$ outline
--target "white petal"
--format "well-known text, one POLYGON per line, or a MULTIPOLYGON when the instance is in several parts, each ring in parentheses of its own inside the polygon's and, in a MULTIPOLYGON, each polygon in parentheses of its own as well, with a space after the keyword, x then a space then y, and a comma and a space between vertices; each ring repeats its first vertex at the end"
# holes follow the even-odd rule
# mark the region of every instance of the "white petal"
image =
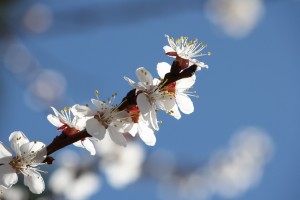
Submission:
POLYGON ((179 90, 185 90, 191 88, 194 84, 196 80, 196 76, 194 75, 192 76, 187 78, 181 79, 177 81, 176 80, 176 84, 175 88, 179 90))
POLYGON ((72 106, 71 111, 75 117, 76 116, 82 117, 89 116, 94 116, 97 112, 89 107, 88 106, 76 104, 77 105, 72 106))
POLYGON ((158 131, 159 129, 157 119, 157 114, 155 109, 151 109, 150 114, 149 112, 150 122, 151 124, 154 129, 158 131))
POLYGON ((158 74, 162 80, 164 78, 165 74, 169 73, 171 69, 171 65, 169 65, 169 64, 165 62, 161 62, 157 64, 157 70, 158 74))
POLYGON ((136 123, 134 123, 131 129, 128 131, 130 135, 133 135, 131 136, 135 137, 138 131, 138 124, 136 123))
POLYGON ((147 114, 150 110, 152 107, 152 106, 149 101, 147 96, 143 93, 139 93, 141 94, 138 94, 136 101, 137 101, 137 105, 142 114, 147 114))
POLYGON ((152 146, 154 146, 156 142, 156 138, 154 134, 154 131, 150 128, 144 123, 142 122, 143 123, 138 123, 138 127, 139 133, 140 138, 144 141, 145 144, 152 146))
POLYGON ((164 46, 163 48, 165 52, 165 53, 174 52, 174 49, 169 46, 165 45, 167 46, 164 46))
POLYGON ((155 103, 159 109, 166 111, 170 111, 174 106, 176 104, 175 97, 173 96, 167 95, 163 97, 162 96, 159 100, 158 98, 155 103))
POLYGON ((58 117, 62 115, 58 112, 60 111, 56 111, 58 110, 53 107, 51 107, 51 108, 57 117, 58 117))
POLYGON ((61 123, 59 119, 55 116, 51 114, 50 113, 47 117, 48 121, 53 125, 56 127, 60 127, 64 125, 65 124, 61 123))
POLYGON ((113 116, 118 119, 124 119, 128 121, 126 122, 131 122, 131 118, 128 112, 123 110, 118 112, 113 116), (130 120, 127 120, 128 119, 130 120))
POLYGON ((114 120, 109 126, 112 126, 116 128, 116 130, 117 128, 119 132, 127 132, 131 129, 132 125, 129 127, 128 128, 129 124, 130 123, 126 123, 125 120, 123 121, 114 120))
POLYGON ((78 141, 73 143, 74 146, 81 148, 85 148, 83 145, 81 140, 78 141))
POLYGON ((12 161, 13 157, 14 156, 6 156, 8 157, 4 157, 0 159, 0 166, 3 165, 10 165, 8 164, 12 161))
POLYGON ((100 125, 99 121, 94 118, 90 118, 92 119, 87 120, 86 125, 87 132, 92 136, 100 140, 102 140, 104 138, 106 131, 105 127, 101 124, 100 125))
POLYGON ((9 157, 13 155, 12 154, 7 148, 8 147, 5 147, 3 143, 0 141, 0 159, 5 157, 9 157))
POLYGON ((171 115, 177 119, 180 119, 181 117, 181 115, 178 109, 178 107, 175 103, 174 107, 169 111, 171 111, 170 114, 171 115))
POLYGON ((127 112, 123 110, 124 111, 119 111, 118 113, 114 115, 114 119, 115 118, 120 120, 115 120, 109 125, 112 126, 113 126, 120 130, 118 131, 124 132, 126 132, 130 131, 133 125, 132 119, 131 118, 128 112, 127 112))
POLYGON ((121 146, 122 146, 126 147, 127 143, 126 139, 122 133, 118 132, 119 131, 113 128, 114 127, 109 127, 108 130, 110 137, 112 140, 113 141, 117 144, 121 146))
POLYGON ((11 144, 11 148, 19 155, 20 151, 19 152, 20 146, 22 146, 24 144, 29 142, 28 138, 27 138, 23 132, 19 131, 16 131, 12 133, 11 134, 9 138, 10 144, 11 144))
POLYGON ((82 130, 86 128, 86 122, 87 120, 93 118, 91 117, 77 117, 77 116, 73 118, 74 123, 73 121, 72 124, 77 126, 75 126, 76 129, 81 131, 82 130), (75 122, 76 120, 76 124, 75 122))
POLYGON ((152 84, 153 80, 153 78, 150 72, 145 69, 146 68, 141 67, 136 70, 136 75, 140 82, 147 84, 145 85, 152 84))
POLYGON ((153 86, 158 86, 161 82, 162 81, 156 78, 154 78, 153 81, 153 86))
POLYGON ((46 157, 47 153, 46 149, 46 145, 44 143, 36 141, 34 141, 29 143, 23 144, 20 148, 20 152, 21 152, 24 159, 25 160, 29 162, 31 162, 33 159, 35 162, 36 163, 41 163, 46 157), (31 156, 24 156, 26 155, 33 155, 34 157, 34 158, 31 156))
POLYGON ((124 123, 122 129, 122 131, 123 133, 130 132, 133 127, 134 123, 133 122, 131 123, 124 123))
POLYGON ((96 151, 93 143, 87 138, 85 138, 82 142, 82 144, 84 147, 85 148, 89 151, 91 155, 95 155, 96 151))
POLYGON ((176 101, 180 110, 185 114, 191 114, 194 110, 193 102, 191 100, 188 96, 184 94, 179 94, 181 95, 176 95, 176 101))
POLYGON ((194 64, 198 65, 197 66, 197 71, 200 70, 202 69, 200 68, 208 68, 208 64, 207 66, 206 64, 195 59, 190 59, 189 62, 189 66, 190 66, 194 64))
POLYGON ((25 171, 24 180, 24 184, 29 187, 29 188, 31 192, 36 194, 40 194, 44 191, 45 187, 45 185, 44 181, 42 177, 38 172, 29 169, 25 171))
POLYGON ((108 109, 106 108, 111 108, 109 105, 99 100, 95 99, 91 99, 92 103, 101 111, 108 109))
POLYGON ((4 186, 6 188, 10 188, 12 185, 17 183, 18 179, 18 177, 15 170, 8 164, 9 165, 0 165, 0 185, 4 186))
POLYGON ((136 83, 129 78, 128 77, 124 77, 125 80, 133 87, 139 90, 145 90, 146 89, 143 85, 136 83))

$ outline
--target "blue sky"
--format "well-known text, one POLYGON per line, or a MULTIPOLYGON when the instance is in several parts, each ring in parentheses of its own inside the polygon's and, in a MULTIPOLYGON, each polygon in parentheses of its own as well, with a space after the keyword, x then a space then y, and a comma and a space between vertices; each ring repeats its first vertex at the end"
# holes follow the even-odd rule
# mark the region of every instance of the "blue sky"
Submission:
MULTIPOLYGON (((108 16, 114 19, 105 19, 103 23, 96 20, 88 24, 77 19, 65 17, 62 13, 75 11, 85 6, 89 8, 108 4, 104 1, 75 1, 55 1, 49 2, 41 2, 50 7, 54 14, 54 21, 49 30, 41 34, 35 34, 28 32, 16 24, 11 24, 19 39, 44 68, 60 72, 66 78, 66 88, 64 94, 64 101, 55 105, 60 108, 77 103, 88 103, 94 96, 95 89, 100 90, 100 97, 105 99, 115 92, 120 93, 117 102, 131 89, 122 76, 127 76, 135 80, 135 70, 142 66, 156 75, 156 64, 163 61, 171 63, 172 59, 165 56, 162 47, 167 43, 164 34, 168 34, 176 38, 182 35, 198 39, 209 45, 205 50, 212 52, 212 56, 201 57, 209 66, 209 70, 201 70, 197 75, 197 81, 194 87, 200 98, 194 99, 195 111, 192 115, 183 115, 179 121, 161 113, 158 113, 163 122, 157 135, 157 144, 153 147, 144 146, 149 153, 157 149, 166 149, 174 153, 178 163, 201 163, 207 161, 217 149, 225 148, 234 133, 244 127, 253 126, 266 130, 274 145, 273 157, 265 167, 261 182, 234 199, 248 200, 255 199, 270 199, 277 200, 286 199, 295 200, 300 198, 299 186, 300 182, 300 159, 298 155, 300 148, 298 144, 300 137, 300 93, 299 64, 300 28, 299 24, 300 12, 300 1, 267 1, 262 19, 247 37, 240 39, 230 37, 216 29, 206 17, 202 9, 178 10, 171 14, 172 9, 166 9, 166 13, 144 17, 142 12, 137 11, 133 18, 127 22, 118 17, 117 13, 108 16)), ((27 134, 29 138, 49 143, 55 134, 55 130, 45 117, 52 110, 36 111, 29 108, 24 100, 24 85, 15 76, 2 66, 0 70, 1 113, 0 140, 6 143, 11 132, 15 130, 21 130, 27 134)), ((121 190, 115 190, 105 183, 101 191, 94 199, 107 198, 159 199, 156 191, 157 183, 143 179, 121 190)), ((213 200, 227 199, 214 195, 213 200)), ((26 8, 25 2, 20 8, 26 8)), ((19 13, 18 6, 14 11, 19 13)))

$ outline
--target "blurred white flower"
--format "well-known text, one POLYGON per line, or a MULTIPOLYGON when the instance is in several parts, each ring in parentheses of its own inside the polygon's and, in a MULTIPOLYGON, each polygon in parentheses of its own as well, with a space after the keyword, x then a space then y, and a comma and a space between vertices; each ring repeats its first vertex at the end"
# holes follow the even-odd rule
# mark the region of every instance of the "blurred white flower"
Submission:
POLYGON ((5 188, 9 188, 18 181, 17 173, 22 173, 24 176, 24 184, 29 187, 30 191, 34 193, 39 194, 43 192, 45 188, 44 182, 39 172, 42 171, 37 167, 44 164, 42 163, 47 155, 45 144, 41 142, 34 141, 30 142, 23 132, 19 131, 16 131, 10 134, 9 140, 12 148, 16 154, 14 158, 11 153, 0 141, 0 184, 5 188))
POLYGON ((206 200, 215 195, 218 195, 227 198, 236 198, 258 183, 262 176, 264 168, 272 155, 273 146, 270 137, 264 132, 256 128, 252 127, 238 132, 238 134, 232 137, 229 148, 220 150, 213 155, 207 164, 198 169, 195 170, 185 176, 175 175, 171 176, 160 186, 160 194, 163 198, 170 199, 197 199, 206 200), (174 195, 174 186, 176 188, 176 192, 174 195))
POLYGON ((255 27, 261 18, 264 10, 264 5, 262 0, 208 0, 206 6, 206 11, 207 17, 227 34, 232 37, 237 38, 242 38, 248 35, 255 27))
POLYGON ((77 153, 70 151, 63 151, 58 159, 61 166, 52 173, 49 180, 49 186, 55 195, 61 195, 68 200, 83 200, 87 199, 94 194, 100 190, 101 186, 101 181, 98 174, 89 170, 84 164, 87 164, 87 161, 82 162, 82 159, 78 157, 77 153))
POLYGON ((101 159, 99 165, 100 171, 103 171, 105 174, 108 182, 112 187, 117 188, 125 188, 128 184, 132 183, 138 179, 141 173, 142 169, 142 165, 144 161, 145 157, 144 149, 142 147, 139 143, 132 142, 128 142, 127 148, 123 148, 110 141, 107 137, 102 141, 100 141, 96 147, 97 151, 97 155, 101 155, 101 159))
POLYGON ((47 31, 50 27, 52 23, 53 19, 53 15, 51 9, 46 5, 40 3, 36 3, 29 7, 24 16, 23 17, 23 25, 30 31, 37 33, 41 33, 47 31))
POLYGON ((28 200, 29 196, 28 190, 26 190, 23 188, 18 186, 14 186, 8 189, 2 188, 0 185, 0 199, 11 200, 28 200))
MULTIPOLYGON (((64 134, 69 135, 73 135, 85 129, 86 127, 86 121, 91 118, 89 117, 80 117, 73 114, 76 113, 74 110, 74 106, 70 108, 66 108, 60 112, 59 112, 53 107, 51 107, 55 115, 49 114, 47 118, 51 124, 52 124, 58 128, 58 130, 62 130, 64 134)), ((74 143, 73 143, 75 146, 87 149, 90 153, 91 155, 95 155, 95 149, 93 143, 90 141, 95 139, 91 137, 91 138, 88 137, 81 140, 74 143)))
POLYGON ((65 93, 67 83, 64 75, 57 71, 50 70, 40 69, 36 66, 35 72, 32 70, 27 72, 26 75, 24 72, 23 76, 27 76, 25 77, 28 78, 28 82, 26 86, 27 87, 24 93, 24 98, 26 103, 31 109, 39 111, 44 110, 49 108, 49 106, 60 101, 65 93))
POLYGON ((249 128, 240 132, 232 138, 230 148, 227 150, 218 152, 213 158, 209 166, 209 172, 211 179, 211 187, 215 193, 225 197, 234 197, 239 195, 244 192, 249 188, 256 184, 260 179, 262 175, 264 166, 269 160, 272 153, 272 143, 270 138, 265 133, 260 130, 253 128, 249 128))

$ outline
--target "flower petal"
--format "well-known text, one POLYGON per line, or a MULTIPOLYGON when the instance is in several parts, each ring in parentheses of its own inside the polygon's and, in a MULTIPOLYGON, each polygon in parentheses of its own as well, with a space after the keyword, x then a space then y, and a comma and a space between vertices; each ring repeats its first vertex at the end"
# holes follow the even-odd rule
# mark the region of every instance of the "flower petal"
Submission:
POLYGON ((117 144, 121 146, 126 147, 127 143, 126 139, 122 133, 118 132, 118 130, 117 130, 113 127, 110 126, 108 129, 108 130, 110 137, 112 140, 113 141, 117 144))
POLYGON ((161 82, 162 81, 156 78, 154 78, 153 81, 153 86, 158 86, 161 82))
POLYGON ((9 157, 13 155, 12 154, 7 148, 8 147, 5 147, 3 143, 0 141, 0 159, 5 157, 9 157))
POLYGON ((180 93, 182 94, 176 95, 176 101, 182 113, 183 112, 185 114, 191 114, 194 110, 193 102, 191 100, 187 95, 180 93))
POLYGON ((19 131, 16 131, 12 133, 11 134, 9 138, 9 142, 10 140, 11 148, 18 154, 16 155, 20 155, 20 146, 22 146, 24 144, 29 142, 28 138, 27 138, 23 132, 19 131))
POLYGON ((128 132, 131 136, 135 137, 138 131, 138 127, 137 123, 134 123, 132 127, 128 132))
POLYGON ((145 90, 146 89, 143 85, 136 83, 129 78, 128 77, 124 77, 124 78, 129 84, 130 85, 135 88, 139 90, 145 90))
POLYGON ((91 117, 81 117, 75 116, 73 119, 73 120, 72 124, 76 125, 75 128, 80 131, 81 131, 86 128, 86 122, 87 120, 93 118, 91 117))
POLYGON ((157 64, 157 70, 158 74, 162 80, 164 78, 165 74, 169 73, 171 69, 171 65, 169 65, 169 64, 165 62, 161 62, 157 64))
POLYGON ((150 72, 144 68, 142 67, 138 68, 136 71, 136 75, 140 82, 144 83, 145 85, 152 84, 153 80, 153 78, 150 72))
POLYGON ((10 165, 8 164, 12 161, 13 157, 14 156, 6 156, 8 157, 4 157, 0 159, 0 166, 3 165, 10 165))
POLYGON ((163 48, 165 52, 165 53, 174 52, 175 50, 171 47, 166 45, 166 46, 163 47, 163 48))
POLYGON ((197 71, 200 70, 202 69, 200 68, 208 68, 208 64, 207 66, 206 64, 195 59, 190 59, 189 62, 189 66, 190 66, 194 64, 198 65, 197 66, 197 71))
POLYGON ((45 184, 43 179, 41 175, 37 172, 33 170, 27 169, 29 170, 24 170, 24 184, 29 187, 29 188, 31 192, 36 194, 40 194, 44 191, 45 187, 45 184))
POLYGON ((152 106, 149 101, 148 97, 145 95, 147 94, 141 93, 137 95, 137 100, 136 98, 137 104, 137 105, 139 109, 142 114, 147 114, 150 110, 152 107, 152 106))
POLYGON ((84 147, 81 140, 78 141, 73 143, 73 145, 80 148, 84 148, 84 147))
POLYGON ((91 155, 95 155, 96 151, 94 145, 91 141, 90 139, 86 138, 82 141, 82 144, 86 150, 87 149, 90 153, 91 155))
POLYGON ((35 163, 40 163, 45 159, 47 155, 46 146, 44 143, 36 141, 32 141, 32 142, 24 144, 20 147, 20 151, 22 154, 22 158, 23 156, 24 160, 29 162, 32 167, 35 163), (33 161, 34 163, 32 163, 33 161))
POLYGON ((178 107, 175 103, 174 107, 170 110, 170 115, 171 115, 177 119, 180 119, 181 117, 181 115, 178 109, 178 107))
POLYGON ((51 108, 56 116, 59 117, 62 115, 58 112, 60 111, 56 111, 58 110, 53 107, 51 107, 51 108))
POLYGON ((151 124, 154 129, 158 131, 159 129, 159 128, 157 120, 157 114, 155 109, 151 109, 150 114, 149 112, 150 122, 151 124))
POLYGON ((144 141, 144 143, 150 146, 154 146, 156 142, 156 138, 154 134, 154 132, 150 127, 149 129, 148 125, 142 122, 143 123, 138 123, 138 129, 140 138, 144 141))
POLYGON ((82 117, 89 116, 94 116, 97 112, 89 107, 84 105, 74 104, 76 105, 72 106, 71 111, 72 112, 74 116, 82 117))
POLYGON ((175 97, 170 95, 166 95, 164 96, 160 97, 162 98, 157 99, 155 103, 158 108, 165 111, 169 111, 173 108, 176 103, 175 102, 175 97))
POLYGON ((53 125, 56 127, 60 127, 64 125, 60 120, 58 120, 60 119, 55 116, 51 114, 50 113, 47 117, 48 121, 53 125))
POLYGON ((99 121, 94 118, 90 118, 92 119, 87 120, 86 125, 86 129, 89 134, 98 139, 101 140, 104 138, 106 131, 105 127, 100 123, 99 122, 99 121))
POLYGON ((98 111, 103 111, 107 109, 107 108, 111 108, 112 107, 108 105, 110 104, 107 104, 99 100, 95 99, 91 99, 92 103, 100 110, 98 111))
POLYGON ((183 91, 192 87, 194 84, 196 80, 196 76, 194 74, 193 76, 186 78, 181 79, 177 81, 176 82, 176 90, 183 91))
POLYGON ((10 188, 12 185, 17 183, 18 179, 18 177, 15 170, 8 164, 4 165, 0 165, 0 185, 1 185, 6 188, 10 188))

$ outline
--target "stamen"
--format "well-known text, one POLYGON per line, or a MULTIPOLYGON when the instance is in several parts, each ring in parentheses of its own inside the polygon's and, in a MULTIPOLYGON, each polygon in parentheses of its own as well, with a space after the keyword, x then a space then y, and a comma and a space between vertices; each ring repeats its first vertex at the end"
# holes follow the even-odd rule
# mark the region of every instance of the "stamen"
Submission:
POLYGON ((95 90, 95 95, 98 100, 99 100, 99 91, 97 90, 95 90))

